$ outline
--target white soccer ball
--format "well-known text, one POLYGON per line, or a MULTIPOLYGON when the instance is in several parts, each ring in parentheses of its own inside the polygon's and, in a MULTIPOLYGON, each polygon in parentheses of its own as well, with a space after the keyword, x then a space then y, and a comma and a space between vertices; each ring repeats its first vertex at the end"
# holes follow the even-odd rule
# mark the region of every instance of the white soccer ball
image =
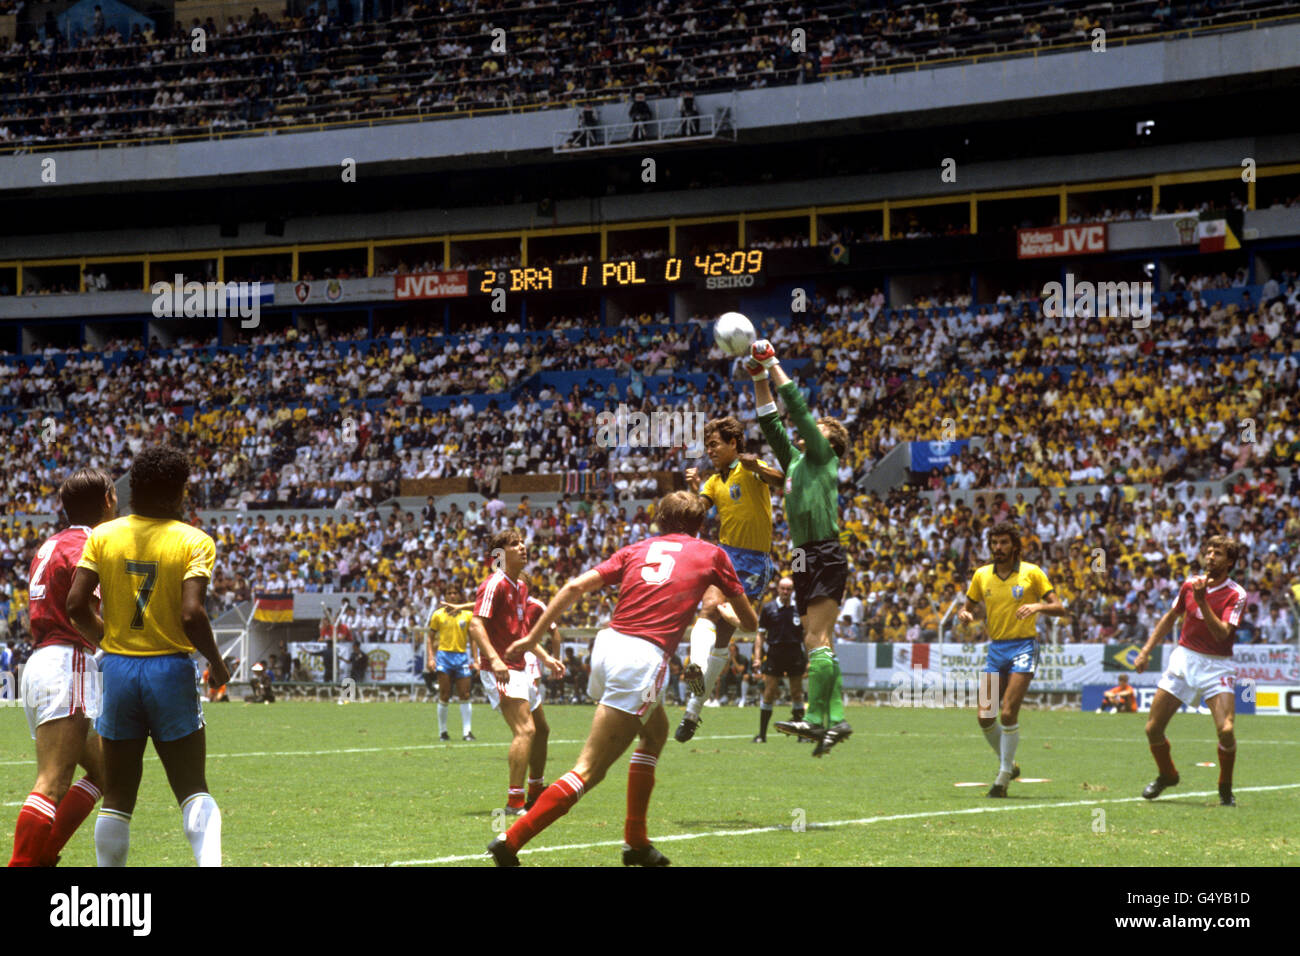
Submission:
POLYGON ((722 351, 732 356, 741 356, 749 353, 751 344, 756 340, 756 332, 753 325, 747 317, 737 312, 728 312, 719 317, 715 323, 714 330, 715 342, 722 351))

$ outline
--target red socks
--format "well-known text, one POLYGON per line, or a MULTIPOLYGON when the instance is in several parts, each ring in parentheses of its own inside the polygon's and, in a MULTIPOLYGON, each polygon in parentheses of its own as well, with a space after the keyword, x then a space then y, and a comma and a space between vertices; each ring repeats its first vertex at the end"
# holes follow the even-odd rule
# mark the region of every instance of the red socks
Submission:
POLYGON ((544 782, 544 778, 529 778, 526 802, 532 802, 536 800, 546 788, 544 782))
POLYGON ((654 787, 657 756, 638 750, 632 755, 629 769, 624 842, 634 849, 644 848, 649 845, 647 834, 646 819, 649 800, 654 787))
POLYGON ((508 789, 507 808, 520 808, 524 806, 525 800, 525 793, 523 788, 516 788, 512 787, 508 789))
POLYGON ((512 825, 505 834, 506 843, 512 851, 517 852, 540 832, 569 811, 582 795, 586 784, 578 773, 570 771, 542 792, 531 810, 512 825))
POLYGON ((87 777, 83 777, 70 788, 58 805, 51 833, 45 848, 45 865, 53 866, 60 851, 93 810, 96 803, 102 796, 100 789, 87 777))
POLYGON ((1225 750, 1221 744, 1217 749, 1220 768, 1219 781, 1220 786, 1226 786, 1230 788, 1232 784, 1233 772, 1237 750, 1235 740, 1231 750, 1225 750))
POLYGON ((36 792, 31 792, 21 807, 15 829, 13 855, 8 865, 12 867, 32 867, 44 865, 45 849, 50 836, 56 814, 56 807, 49 799, 36 792))
POLYGON ((1171 758, 1171 746, 1167 738, 1158 744, 1151 744, 1150 749, 1155 759, 1160 775, 1171 779, 1179 777, 1171 758))

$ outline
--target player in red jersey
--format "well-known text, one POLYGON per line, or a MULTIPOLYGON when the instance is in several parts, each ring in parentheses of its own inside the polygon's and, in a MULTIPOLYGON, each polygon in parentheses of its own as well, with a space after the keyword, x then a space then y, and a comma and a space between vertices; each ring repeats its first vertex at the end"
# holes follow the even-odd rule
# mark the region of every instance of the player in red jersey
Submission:
MULTIPOLYGON (((525 776, 532 766, 537 784, 535 790, 540 794, 550 728, 541 707, 540 672, 521 655, 507 661, 504 652, 528 632, 525 627, 528 610, 528 583, 521 574, 528 554, 522 533, 512 527, 493 534, 489 542, 494 570, 478 587, 469 632, 480 653, 480 678, 493 708, 501 712, 513 736, 508 753, 508 793, 505 814, 521 815, 535 795, 525 795, 525 776)), ((563 674, 564 665, 539 646, 536 657, 558 674, 563 674)))
MULTIPOLYGON (((529 810, 545 789, 544 776, 550 730, 544 709, 543 661, 531 652, 525 654, 526 670, 532 681, 531 697, 530 702, 534 733, 529 762, 529 772, 524 810, 529 810)), ((565 675, 566 669, 562 661, 558 625, 552 623, 548 633, 546 651, 552 662, 548 664, 554 677, 562 679, 565 675)), ((522 634, 527 635, 546 610, 546 604, 530 592, 526 602, 522 634)), ((522 579, 528 584, 527 575, 521 575, 522 579)))
POLYGON ((102 692, 99 669, 92 655, 96 648, 81 637, 67 616, 66 604, 72 578, 91 527, 117 517, 117 498, 111 477, 99 469, 81 469, 69 477, 59 488, 59 497, 71 526, 49 538, 38 550, 29 572, 30 628, 36 649, 23 671, 21 693, 31 733, 36 743, 38 772, 35 786, 20 809, 14 835, 14 851, 8 866, 54 866, 59 852, 94 808, 105 780, 101 743, 90 722, 100 713, 102 692), (79 762, 87 774, 73 785, 72 778, 79 762))
POLYGON ((745 594, 729 558, 721 548, 696 538, 707 511, 708 502, 689 491, 676 491, 662 498, 654 516, 661 534, 624 547, 600 565, 565 583, 527 636, 507 649, 506 660, 514 660, 536 645, 565 610, 583 596, 616 582, 621 590, 610 625, 598 633, 592 652, 588 694, 598 702, 589 736, 574 768, 545 790, 530 811, 490 843, 488 849, 498 866, 518 866, 518 851, 536 835, 568 811, 587 790, 593 788, 634 739, 641 738, 629 768, 623 859, 624 865, 663 866, 670 862, 647 840, 646 817, 657 761, 669 733, 663 702, 671 660, 705 591, 712 585, 733 601, 732 606, 744 630, 756 630, 759 621, 745 594))
POLYGON ((1180 779, 1171 757, 1171 746, 1165 735, 1166 726, 1182 704, 1193 706, 1199 694, 1212 714, 1218 735, 1219 781, 1220 805, 1236 806, 1231 787, 1236 753, 1234 730, 1235 702, 1235 667, 1232 657, 1235 630, 1248 597, 1245 589, 1227 576, 1244 552, 1240 543, 1220 534, 1206 540, 1202 553, 1203 574, 1188 579, 1181 587, 1173 607, 1162 616, 1136 660, 1134 670, 1143 673, 1154 647, 1170 633, 1180 616, 1183 620, 1181 634, 1159 683, 1146 726, 1146 734, 1159 771, 1158 777, 1143 790, 1143 798, 1154 799, 1180 779))

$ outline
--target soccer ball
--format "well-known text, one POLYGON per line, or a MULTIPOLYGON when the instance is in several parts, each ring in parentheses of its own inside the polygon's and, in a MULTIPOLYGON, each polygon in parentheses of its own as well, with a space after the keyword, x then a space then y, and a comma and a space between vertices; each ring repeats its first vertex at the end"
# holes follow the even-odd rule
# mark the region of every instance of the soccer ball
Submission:
POLYGON ((732 356, 741 356, 749 353, 751 344, 756 340, 756 332, 753 325, 747 317, 737 312, 728 312, 718 318, 714 327, 715 342, 722 351, 732 356))

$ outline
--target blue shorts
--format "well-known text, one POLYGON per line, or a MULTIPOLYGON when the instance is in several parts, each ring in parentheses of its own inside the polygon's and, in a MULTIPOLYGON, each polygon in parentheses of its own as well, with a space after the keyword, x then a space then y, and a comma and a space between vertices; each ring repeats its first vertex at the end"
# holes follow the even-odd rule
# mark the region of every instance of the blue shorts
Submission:
POLYGON ((448 673, 453 679, 470 678, 472 674, 468 652, 449 652, 440 650, 435 653, 436 673, 448 673))
POLYGON ((1034 673, 1038 662, 1038 648, 1036 638, 1024 638, 989 642, 988 646, 985 672, 1006 674, 1013 673, 1034 673))
POLYGON ((112 740, 142 739, 149 736, 164 742, 181 739, 204 727, 201 699, 196 682, 195 668, 189 656, 182 654, 141 657, 106 653, 100 664, 103 681, 103 707, 95 725, 100 736, 112 740))
POLYGON ((752 600, 760 599, 774 573, 774 569, 768 553, 721 544, 721 548, 729 557, 744 589, 746 596, 752 600))

